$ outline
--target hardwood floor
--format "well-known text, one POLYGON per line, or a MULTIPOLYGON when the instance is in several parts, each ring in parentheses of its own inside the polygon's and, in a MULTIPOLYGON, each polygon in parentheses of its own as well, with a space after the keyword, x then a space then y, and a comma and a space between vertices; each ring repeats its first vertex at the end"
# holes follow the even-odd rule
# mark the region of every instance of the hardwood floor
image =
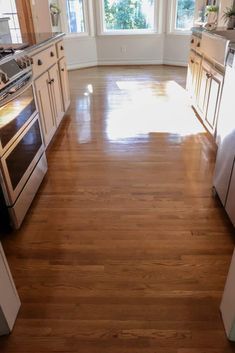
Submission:
POLYGON ((160 66, 127 67, 93 68, 70 72, 72 100, 71 107, 47 155, 49 163, 49 172, 20 231, 5 236, 2 241, 22 302, 22 306, 12 336, 0 338, 0 353, 47 353, 51 352, 80 353, 227 353, 235 352, 235 346, 227 341, 220 316, 219 306, 234 245, 233 230, 223 210, 211 194, 212 180, 216 148, 193 114, 184 92, 186 70, 182 68, 160 66))

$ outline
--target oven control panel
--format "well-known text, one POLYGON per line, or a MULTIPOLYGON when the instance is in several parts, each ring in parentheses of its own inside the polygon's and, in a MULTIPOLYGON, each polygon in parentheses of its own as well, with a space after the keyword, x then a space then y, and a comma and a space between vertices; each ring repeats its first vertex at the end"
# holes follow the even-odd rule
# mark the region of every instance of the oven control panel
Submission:
POLYGON ((24 56, 17 56, 14 58, 11 57, 7 60, 0 61, 0 91, 4 88, 29 72, 32 71, 32 60, 33 59, 26 55, 24 56))

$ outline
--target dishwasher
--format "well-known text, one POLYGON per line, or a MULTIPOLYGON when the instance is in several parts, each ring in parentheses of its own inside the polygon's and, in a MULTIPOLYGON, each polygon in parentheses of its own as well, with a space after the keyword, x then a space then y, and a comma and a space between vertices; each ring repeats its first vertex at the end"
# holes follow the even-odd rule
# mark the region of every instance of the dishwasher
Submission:
MULTIPOLYGON (((235 153, 235 113, 233 109, 235 97, 235 47, 230 47, 227 57, 223 91, 221 99, 221 104, 218 122, 217 133, 217 138, 218 150, 216 163, 213 183, 215 191, 222 203, 232 223, 235 226, 235 153)), ((224 291, 220 308, 225 329, 228 339, 235 342, 235 251, 234 251, 224 291)))
POLYGON ((235 97, 235 47, 230 47, 227 57, 223 91, 221 99, 217 130, 217 138, 218 150, 213 183, 214 189, 225 209, 233 225, 235 226, 235 169, 234 165, 235 157, 235 114, 233 108, 235 97))

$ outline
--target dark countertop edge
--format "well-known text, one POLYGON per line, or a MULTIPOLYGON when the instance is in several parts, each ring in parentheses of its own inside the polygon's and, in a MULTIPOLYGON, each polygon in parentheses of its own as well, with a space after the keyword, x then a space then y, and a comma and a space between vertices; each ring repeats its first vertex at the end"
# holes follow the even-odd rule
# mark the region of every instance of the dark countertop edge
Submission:
POLYGON ((191 32, 192 30, 192 34, 200 38, 202 37, 202 32, 207 31, 204 27, 192 27, 191 32))
POLYGON ((23 53, 27 55, 28 54, 33 51, 35 51, 39 50, 39 49, 44 47, 44 46, 54 42, 61 38, 65 36, 65 33, 62 32, 55 35, 53 35, 47 39, 43 40, 40 43, 31 45, 28 47, 22 50, 21 54, 23 53))

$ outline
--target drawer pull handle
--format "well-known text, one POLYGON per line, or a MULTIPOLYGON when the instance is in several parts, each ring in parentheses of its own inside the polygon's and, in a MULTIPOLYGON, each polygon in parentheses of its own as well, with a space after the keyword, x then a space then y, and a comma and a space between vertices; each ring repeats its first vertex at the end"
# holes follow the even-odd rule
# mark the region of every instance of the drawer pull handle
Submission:
POLYGON ((56 80, 52 79, 48 81, 48 85, 49 83, 51 86, 52 82, 53 84, 54 82, 56 80))
POLYGON ((66 70, 63 68, 60 70, 63 72, 66 70))
POLYGON ((54 52, 50 52, 50 56, 53 57, 55 56, 54 52))
POLYGON ((39 58, 38 63, 39 66, 43 65, 42 59, 41 61, 39 58))
POLYGON ((64 48, 61 44, 60 49, 62 52, 64 49, 64 48))

